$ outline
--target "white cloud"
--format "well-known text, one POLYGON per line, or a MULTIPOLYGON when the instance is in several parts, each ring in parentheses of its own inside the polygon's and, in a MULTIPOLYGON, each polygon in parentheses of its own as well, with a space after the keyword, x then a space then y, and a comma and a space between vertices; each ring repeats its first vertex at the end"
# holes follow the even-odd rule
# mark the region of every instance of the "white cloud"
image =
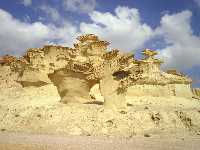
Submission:
POLYGON ((42 5, 40 8, 44 13, 54 21, 58 21, 60 19, 60 15, 58 11, 54 8, 51 7, 47 5, 42 5))
POLYGON ((49 26, 49 27, 51 30, 51 32, 49 36, 49 42, 52 43, 65 46, 69 46, 72 47, 74 42, 76 39, 79 33, 78 34, 77 28, 78 27, 74 26, 68 22, 64 22, 62 27, 58 27, 60 28, 53 26, 49 26))
POLYGON ((200 8, 200 0, 194 0, 194 3, 195 1, 200 8))
POLYGON ((96 4, 96 0, 64 0, 63 3, 64 8, 69 11, 81 13, 87 13, 92 12, 95 8, 96 4))
POLYGON ((111 42, 111 47, 115 48, 119 48, 123 50, 128 51, 136 49, 141 48, 144 44, 152 35, 152 29, 148 25, 141 23, 139 14, 138 10, 133 8, 131 9, 127 7, 117 7, 115 10, 115 14, 112 14, 108 12, 106 13, 102 13, 97 11, 91 12, 90 17, 93 22, 93 23, 89 24, 84 22, 80 24, 80 29, 82 33, 91 33, 96 34, 102 38, 106 40, 111 42))
MULTIPOLYGON (((40 22, 28 23, 30 22, 23 22, 15 18, 10 14, 0 8, 0 54, 15 52, 19 54, 26 50, 25 49, 33 47, 40 47, 47 43, 54 43, 71 46, 74 40, 78 34, 89 33, 97 34, 102 39, 111 42, 111 47, 127 51, 140 49, 144 47, 146 41, 150 40, 156 37, 162 38, 166 42, 167 46, 161 49, 160 57, 165 59, 166 63, 165 67, 172 67, 181 69, 190 68, 195 65, 200 65, 200 37, 194 34, 190 23, 192 15, 191 11, 185 11, 175 14, 170 15, 166 14, 161 18, 160 26, 155 30, 146 24, 141 22, 139 13, 137 9, 125 7, 117 7, 114 15, 108 12, 104 13, 94 11, 89 14, 92 23, 82 22, 79 27, 74 26, 67 21, 63 21, 63 25, 61 27, 57 27, 51 23, 46 25, 40 22), (77 31, 80 30, 80 33, 77 31)), ((55 19, 59 18, 61 16, 54 15, 55 19)), ((50 12, 49 15, 53 15, 50 12)))
MULTIPOLYGON (((56 43, 64 45, 72 45, 72 43, 78 34, 77 28, 68 22, 64 21, 63 26, 59 28, 51 24, 46 25, 40 22, 28 23, 30 22, 23 22, 17 19, 12 17, 12 15, 5 11, 0 9, 0 41, 1 39, 0 47, 1 51, 10 53, 12 51, 18 53, 25 51, 25 49, 33 47, 39 47, 48 42, 51 43, 56 43)), ((113 48, 120 48, 123 50, 131 50, 136 49, 143 46, 144 42, 148 40, 152 35, 152 29, 148 25, 140 23, 140 18, 139 13, 137 9, 130 9, 126 7, 117 7, 115 11, 115 15, 108 13, 101 13, 96 11, 90 14, 90 17, 93 22, 92 24, 88 24, 83 21, 80 25, 80 29, 81 33, 93 33, 99 35, 102 39, 110 41, 113 48)), ((44 10, 54 17, 55 20, 61 18, 57 12, 53 13, 52 9, 48 7, 42 7, 43 11, 44 10), (52 14, 56 14, 55 16, 52 14)))
POLYGON ((32 0, 21 0, 23 5, 25 6, 29 6, 32 5, 32 0))
POLYGON ((71 44, 73 39, 72 38, 76 33, 76 27, 72 26, 71 24, 67 23, 62 27, 58 28, 53 25, 44 25, 44 24, 40 22, 28 23, 23 22, 14 18, 7 12, 1 9, 0 10, 0 53, 9 53, 13 52, 17 54, 20 54, 25 51, 25 49, 33 47, 40 47, 44 45, 45 43, 52 42, 66 45, 67 44, 71 44))
POLYGON ((168 46, 161 50, 160 58, 161 56, 166 62, 165 67, 173 67, 181 69, 189 68, 193 66, 194 65, 200 65, 200 44, 199 46, 200 41, 200 37, 194 35, 190 24, 191 23, 191 19, 192 13, 189 11, 184 11, 179 13, 171 15, 164 15, 161 20, 161 26, 157 29, 156 34, 163 37, 165 41, 168 46))

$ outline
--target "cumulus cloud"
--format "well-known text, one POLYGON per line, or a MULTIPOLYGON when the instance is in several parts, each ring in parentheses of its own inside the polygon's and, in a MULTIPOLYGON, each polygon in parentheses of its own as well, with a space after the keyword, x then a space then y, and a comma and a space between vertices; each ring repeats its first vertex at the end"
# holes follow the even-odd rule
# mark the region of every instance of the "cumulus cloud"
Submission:
POLYGON ((165 67, 173 67, 181 69, 189 68, 195 65, 199 65, 200 63, 200 44, 199 46, 200 41, 200 37, 193 34, 193 32, 190 24, 191 22, 192 12, 191 12, 187 10, 176 14, 170 15, 167 14, 162 17, 161 22, 161 26, 157 28, 156 33, 157 36, 162 36, 160 37, 164 38, 165 42, 167 45, 165 48, 161 49, 161 52, 160 57, 164 59, 166 63, 165 67))
POLYGON ((137 9, 125 7, 117 7, 114 14, 108 13, 110 12, 103 13, 96 11, 90 13, 90 19, 94 22, 90 23, 81 22, 80 29, 81 33, 92 33, 96 34, 101 37, 101 38, 111 42, 111 47, 118 48, 127 51, 140 49, 145 47, 145 43, 149 40, 158 39, 162 39, 164 48, 158 49, 160 52, 159 58, 160 57, 165 60, 164 68, 177 68, 183 70, 195 66, 200 65, 200 37, 194 34, 191 26, 191 22, 192 12, 187 10, 179 13, 170 15, 166 13, 161 19, 160 24, 155 31, 151 27, 144 23, 141 23, 139 13, 137 9))
POLYGON ((32 0, 21 0, 21 1, 24 6, 28 6, 32 5, 32 0))
MULTIPOLYGON (((98 11, 94 11, 89 14, 92 23, 82 22, 79 27, 73 26, 70 22, 64 21, 63 22, 61 27, 57 27, 52 24, 46 24, 39 22, 32 22, 34 23, 20 21, 4 10, 0 9, 0 54, 11 53, 21 54, 26 49, 32 47, 40 47, 47 43, 59 44, 67 46, 72 46, 72 44, 77 35, 87 33, 97 34, 100 38, 111 42, 111 48, 121 48, 119 49, 126 51, 138 50, 144 47, 146 42, 155 38, 159 39, 163 42, 162 46, 167 45, 163 48, 159 49, 160 53, 159 57, 165 60, 165 68, 176 68, 183 70, 195 66, 200 65, 200 37, 194 34, 190 23, 191 23, 192 12, 187 10, 179 13, 170 15, 166 14, 161 18, 160 25, 154 30, 148 25, 141 22, 138 10, 134 8, 122 7, 118 6, 113 14, 108 12, 103 13, 98 11)), ((48 12, 55 20, 61 17, 57 13, 47 7, 43 7, 44 10, 48 12)))
POLYGON ((96 4, 96 0, 64 0, 63 3, 64 8, 68 11, 70 11, 80 13, 87 13, 92 12, 95 8, 96 4))
POLYGON ((90 13, 90 18, 94 22, 90 24, 82 22, 80 25, 80 29, 82 33, 91 33, 96 34, 102 38, 111 42, 111 47, 115 48, 119 48, 123 50, 128 51, 136 49, 141 48, 148 39, 150 39, 153 33, 151 27, 146 24, 142 23, 141 24, 140 17, 138 10, 133 8, 131 9, 127 7, 120 7, 120 6, 115 9, 115 14, 112 14, 108 12, 104 13, 96 11, 90 13))
POLYGON ((65 45, 70 44, 71 44, 73 40, 72 38, 76 33, 76 28, 70 24, 68 23, 64 23, 66 24, 62 27, 58 28, 53 25, 44 25, 43 23, 39 22, 30 23, 26 23, 16 19, 12 15, 5 11, 1 9, 0 10, 0 53, 2 54, 9 53, 20 54, 25 51, 25 49, 33 47, 38 47, 42 46, 46 43, 51 42, 65 45))

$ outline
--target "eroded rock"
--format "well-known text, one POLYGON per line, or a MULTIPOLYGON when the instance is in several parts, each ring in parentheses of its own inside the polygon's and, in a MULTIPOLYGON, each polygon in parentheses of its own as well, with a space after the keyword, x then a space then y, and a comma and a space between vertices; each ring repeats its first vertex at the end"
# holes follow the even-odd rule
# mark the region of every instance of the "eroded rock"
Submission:
MULTIPOLYGON (((101 100, 107 108, 117 110, 126 108, 126 101, 125 97, 138 96, 154 96, 161 97, 172 96, 192 98, 195 94, 199 98, 199 90, 193 90, 193 94, 190 86, 192 81, 191 79, 181 73, 179 73, 175 70, 169 70, 166 72, 161 71, 160 67, 163 62, 160 60, 153 57, 158 54, 157 52, 146 48, 142 53, 144 58, 140 60, 136 60, 133 54, 123 53, 119 49, 114 49, 110 51, 107 50, 108 42, 100 40, 96 35, 90 34, 77 37, 78 42, 74 44, 74 48, 65 47, 59 46, 47 45, 42 48, 34 48, 28 49, 24 56, 18 58, 7 55, 0 58, 0 69, 6 66, 10 69, 11 75, 9 76, 14 83, 20 84, 24 87, 31 86, 38 87, 53 83, 56 87, 63 103, 89 103, 93 101, 100 101, 97 99, 101 98, 101 100), (90 89, 95 85, 98 85, 95 91, 90 89), (95 92, 97 92, 97 97, 95 92)), ((2 82, 7 80, 2 79, 2 82)), ((6 78, 5 76, 0 78, 6 78)))

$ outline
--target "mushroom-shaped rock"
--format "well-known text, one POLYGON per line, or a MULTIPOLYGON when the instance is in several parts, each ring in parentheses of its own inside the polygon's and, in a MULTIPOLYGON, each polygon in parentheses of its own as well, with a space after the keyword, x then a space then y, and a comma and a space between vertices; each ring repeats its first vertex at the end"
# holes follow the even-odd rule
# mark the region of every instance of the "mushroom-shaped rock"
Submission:
POLYGON ((58 70, 51 74, 49 74, 49 77, 56 87, 57 87, 59 95, 60 95, 62 104, 63 103, 86 103, 92 101, 92 100, 89 94, 91 86, 94 85, 87 80, 86 79, 86 75, 80 72, 74 72, 74 71, 64 68, 59 70, 58 70))
POLYGON ((85 103, 93 101, 89 94, 90 92, 91 87, 96 83, 96 81, 92 79, 88 79, 88 74, 90 74, 91 67, 92 67, 90 63, 86 62, 79 61, 75 59, 76 60, 71 60, 71 62, 65 68, 59 69, 48 75, 51 80, 57 88, 58 90, 58 92, 61 98, 61 102, 66 103, 85 103))
MULTIPOLYGON (((126 102, 125 96, 127 87, 131 82, 131 72, 130 72, 125 69, 130 67, 128 66, 136 67, 133 65, 131 65, 133 61, 133 57, 130 57, 130 55, 125 55, 118 50, 112 50, 114 51, 107 52, 104 56, 104 65, 102 69, 102 73, 100 83, 100 89, 101 93, 104 98, 104 104, 106 108, 117 110, 125 109, 127 105, 126 102)), ((133 70, 132 74, 136 73, 133 70)))

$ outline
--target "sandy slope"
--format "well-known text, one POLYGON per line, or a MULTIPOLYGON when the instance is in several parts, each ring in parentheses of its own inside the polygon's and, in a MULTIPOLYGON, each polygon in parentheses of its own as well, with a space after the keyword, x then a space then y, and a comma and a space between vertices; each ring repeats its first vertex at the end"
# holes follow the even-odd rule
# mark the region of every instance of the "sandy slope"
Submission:
POLYGON ((0 89, 0 129, 2 133, 9 132, 44 133, 71 135, 98 136, 131 137, 138 136, 164 137, 168 136, 179 137, 200 137, 200 100, 171 97, 162 98, 144 97, 128 97, 127 100, 129 105, 127 111, 117 112, 113 112, 109 110, 104 110, 102 105, 92 104, 74 104, 66 105, 59 102, 60 99, 54 85, 50 85, 37 88, 32 87, 28 88, 19 88, 0 89))

